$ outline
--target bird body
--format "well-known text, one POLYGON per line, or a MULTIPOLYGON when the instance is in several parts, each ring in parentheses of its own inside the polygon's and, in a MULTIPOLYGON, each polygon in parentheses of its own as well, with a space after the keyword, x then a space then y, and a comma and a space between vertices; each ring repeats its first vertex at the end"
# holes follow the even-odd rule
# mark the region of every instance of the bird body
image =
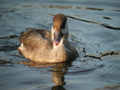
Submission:
POLYGON ((66 23, 66 17, 62 14, 57 14, 56 16, 55 14, 53 21, 53 25, 51 31, 40 29, 28 28, 27 31, 22 33, 20 37, 20 45, 18 49, 21 54, 26 58, 34 62, 42 64, 51 63, 55 63, 64 62, 70 59, 75 59, 78 55, 78 54, 75 48, 71 46, 68 40, 68 31, 66 31, 66 28, 65 28, 67 24, 66 23))

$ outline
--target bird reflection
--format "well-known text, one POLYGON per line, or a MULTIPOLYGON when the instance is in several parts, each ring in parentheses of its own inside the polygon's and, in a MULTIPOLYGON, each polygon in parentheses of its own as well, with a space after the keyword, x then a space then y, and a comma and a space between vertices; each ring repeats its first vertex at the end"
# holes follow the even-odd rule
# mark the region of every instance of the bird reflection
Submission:
POLYGON ((51 90, 66 90, 64 87, 65 83, 65 79, 64 76, 67 72, 69 67, 71 67, 73 61, 69 60, 68 61, 63 63, 51 64, 39 65, 33 62, 22 62, 20 63, 28 66, 30 66, 39 68, 43 67, 47 67, 51 66, 52 76, 52 80, 54 84, 54 86, 52 86, 51 90))
POLYGON ((64 79, 64 75, 66 71, 66 67, 65 69, 64 64, 60 64, 56 65, 53 69, 52 75, 52 79, 56 86, 63 85, 65 84, 64 79))
POLYGON ((51 90, 67 90, 62 86, 55 86, 51 88, 53 89, 51 90))
POLYGON ((72 61, 68 61, 70 62, 56 64, 52 69, 52 79, 55 85, 52 87, 52 90, 65 90, 65 88, 63 86, 65 85, 65 81, 64 78, 65 80, 64 76, 67 72, 69 67, 72 65, 72 61))

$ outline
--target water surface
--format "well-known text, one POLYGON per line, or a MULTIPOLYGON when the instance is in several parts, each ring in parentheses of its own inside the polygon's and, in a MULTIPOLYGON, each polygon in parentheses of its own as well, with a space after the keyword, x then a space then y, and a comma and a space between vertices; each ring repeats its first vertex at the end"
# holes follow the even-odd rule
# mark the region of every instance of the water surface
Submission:
POLYGON ((60 0, 24 0, 0 0, 0 78, 0 90, 74 90, 119 90, 120 88, 120 64, 120 24, 120 1, 118 0, 60 0), (50 29, 52 22, 53 15, 57 13, 63 13, 68 16, 68 21, 70 36, 70 40, 74 45, 79 53, 79 57, 74 61, 67 64, 63 63, 52 66, 47 66, 33 67, 18 63, 22 61, 26 61, 25 57, 20 56, 17 50, 17 46, 19 45, 18 38, 21 32, 25 31, 25 28, 29 27, 38 28, 50 29))

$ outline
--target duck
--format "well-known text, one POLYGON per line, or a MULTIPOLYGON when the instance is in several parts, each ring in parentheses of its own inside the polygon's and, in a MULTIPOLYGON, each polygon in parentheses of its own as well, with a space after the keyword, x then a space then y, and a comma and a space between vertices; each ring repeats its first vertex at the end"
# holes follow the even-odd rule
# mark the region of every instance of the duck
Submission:
POLYGON ((58 63, 65 62, 69 60, 74 60, 78 55, 78 53, 75 47, 71 45, 68 38, 69 36, 67 20, 67 16, 63 15, 65 14, 57 13, 59 14, 54 15, 53 20, 53 24, 51 28, 51 30, 40 29, 32 28, 27 28, 25 32, 22 32, 19 38, 20 44, 18 48, 18 51, 27 59, 33 62, 41 64, 54 63, 58 63))

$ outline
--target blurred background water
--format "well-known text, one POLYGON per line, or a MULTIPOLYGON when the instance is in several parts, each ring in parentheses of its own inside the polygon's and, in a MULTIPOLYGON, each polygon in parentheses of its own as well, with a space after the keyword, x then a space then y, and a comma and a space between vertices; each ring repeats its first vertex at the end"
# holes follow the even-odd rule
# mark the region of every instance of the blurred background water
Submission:
POLYGON ((120 49, 120 0, 0 0, 0 82, 0 90, 74 90, 119 90, 120 88, 120 54, 116 55, 108 55, 110 54, 114 54, 115 51, 119 53, 120 49), (35 28, 39 28, 50 29, 52 22, 53 15, 58 13, 64 13, 65 15, 75 17, 73 18, 68 18, 68 22, 70 35, 70 41, 73 42, 78 51, 80 56, 74 61, 69 64, 60 64, 53 67, 41 67, 37 68, 28 66, 21 64, 17 63, 26 59, 19 55, 18 51, 16 49, 19 44, 18 40, 18 36, 19 36, 21 32, 25 31, 25 28, 31 27, 35 28), (100 56, 101 53, 105 53, 108 52, 106 56, 102 57, 102 61, 98 58, 92 57, 84 57, 84 54, 96 56, 100 56), (85 49, 85 52, 82 50, 85 49), (111 52, 113 53, 108 53, 111 52))

